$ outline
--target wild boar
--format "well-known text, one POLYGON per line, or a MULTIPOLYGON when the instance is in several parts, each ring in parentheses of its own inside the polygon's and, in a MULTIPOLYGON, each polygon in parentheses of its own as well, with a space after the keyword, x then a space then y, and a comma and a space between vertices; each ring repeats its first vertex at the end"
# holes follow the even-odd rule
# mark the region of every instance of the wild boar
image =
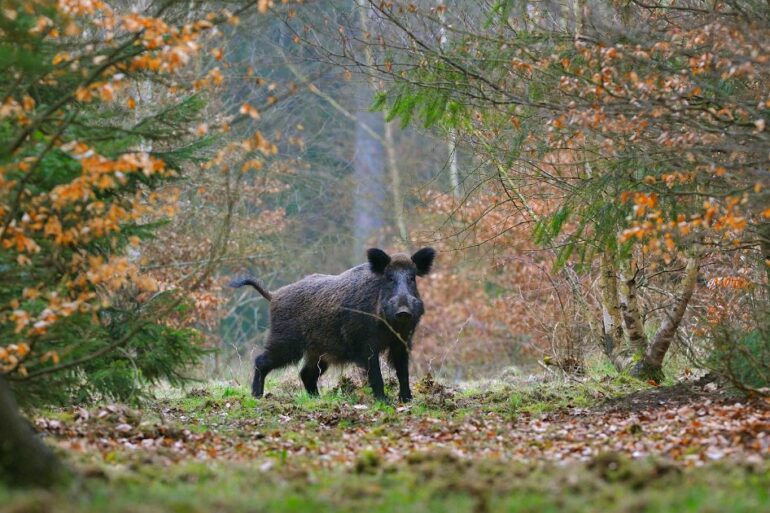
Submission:
POLYGON ((305 359, 299 375, 308 394, 318 395, 318 380, 331 364, 353 363, 365 370, 374 395, 378 400, 386 400, 380 365, 380 354, 385 353, 399 380, 399 400, 406 402, 412 398, 409 382, 408 366, 413 334, 424 312, 424 306, 417 289, 416 278, 430 273, 436 252, 427 246, 411 255, 400 253, 390 256, 381 249, 373 248, 367 251, 368 262, 352 268, 338 275, 314 274, 269 293, 255 278, 241 278, 230 283, 232 287, 252 286, 270 302, 270 325, 264 352, 256 358, 252 392, 255 397, 263 396, 265 376, 271 371, 305 359))

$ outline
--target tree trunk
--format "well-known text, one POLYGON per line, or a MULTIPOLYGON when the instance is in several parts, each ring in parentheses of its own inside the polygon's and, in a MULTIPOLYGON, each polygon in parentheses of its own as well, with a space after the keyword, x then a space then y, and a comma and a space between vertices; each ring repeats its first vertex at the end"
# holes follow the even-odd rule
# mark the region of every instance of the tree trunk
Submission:
POLYGON ((631 373, 639 377, 659 380, 663 378, 662 368, 663 360, 677 331, 696 286, 700 260, 700 256, 691 256, 687 262, 685 273, 676 296, 673 310, 669 312, 647 349, 642 360, 635 367, 631 373))
POLYGON ((384 129, 384 143, 391 182, 391 194, 393 205, 393 212, 400 237, 404 243, 408 243, 409 239, 404 213, 404 207, 403 198, 401 192, 401 176, 397 163, 395 143, 392 131, 392 127, 390 123, 385 122, 384 129))
POLYGON ((603 323, 603 348, 605 353, 619 372, 625 366, 619 353, 623 339, 623 331, 619 304, 618 300, 617 275, 614 260, 614 256, 608 249, 602 254, 601 265, 600 282, 603 323))
POLYGON ((47 487, 55 483, 63 474, 63 469, 53 453, 37 436, 25 420, 21 416, 11 390, 4 378, 0 374, 0 480, 12 486, 34 486, 47 487))
POLYGON ((459 170, 457 151, 457 132, 453 129, 449 129, 448 148, 449 167, 450 179, 450 185, 453 196, 457 198, 461 197, 459 170))
POLYGON ((637 267, 633 258, 622 262, 620 268, 620 280, 619 284, 620 300, 620 310, 622 315, 624 328, 629 347, 640 357, 645 353, 647 346, 647 340, 644 331, 644 327, 638 302, 636 276, 637 278, 637 267))
MULTIPOLYGON (((459 170, 457 154, 457 133, 455 129, 450 129, 448 134, 447 145, 450 184, 451 191, 454 197, 461 197, 460 187, 459 170)), ((437 0, 437 4, 439 8, 439 27, 440 39, 439 43, 440 49, 442 52, 448 41, 446 32, 444 12, 444 0, 437 0)))
MULTIPOLYGON (((362 247, 368 243, 372 236, 385 227, 383 207, 385 200, 386 182, 385 178, 386 144, 381 135, 384 131, 384 117, 381 113, 369 112, 368 108, 370 103, 373 83, 371 79, 363 83, 357 92, 357 101, 354 166, 354 261, 358 260, 362 247), (363 85, 368 84, 368 89, 363 85)), ((365 0, 358 0, 357 4, 362 41, 369 37, 369 6, 365 0)), ((370 47, 365 42, 364 49, 365 61, 370 68, 374 62, 370 47)))
POLYGON ((358 92, 358 107, 356 115, 354 167, 353 173, 354 183, 354 209, 353 214, 355 246, 353 250, 355 261, 360 259, 362 248, 377 241, 370 240, 385 227, 383 208, 385 201, 386 182, 385 177, 385 152, 381 141, 373 137, 363 126, 369 127, 377 133, 382 133, 383 121, 381 114, 366 111, 371 93, 362 83, 362 88, 358 92))
POLYGON ((764 266, 768 276, 768 280, 770 281, 770 222, 766 222, 762 223, 758 223, 756 227, 756 232, 759 239, 760 248, 764 261, 764 266))
POLYGON ((585 13, 586 7, 586 0, 574 0, 574 16, 575 22, 574 37, 577 42, 584 34, 585 13))

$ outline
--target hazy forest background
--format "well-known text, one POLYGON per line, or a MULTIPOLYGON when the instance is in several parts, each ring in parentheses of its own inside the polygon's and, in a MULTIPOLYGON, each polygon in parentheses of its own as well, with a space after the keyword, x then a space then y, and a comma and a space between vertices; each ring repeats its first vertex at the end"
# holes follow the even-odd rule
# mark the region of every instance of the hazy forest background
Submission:
MULTIPOLYGON (((289 510, 588 511, 598 503, 611 511, 758 510, 767 506, 770 445, 770 145, 770 4, 760 0, 551 0, 413 1, 0 0, 0 478, 1 511, 98 510, 108 504, 127 511, 289 510), (247 389, 268 328, 268 302, 251 289, 230 289, 227 282, 246 273, 259 277, 271 291, 313 273, 336 274, 365 261, 366 247, 409 252, 426 245, 438 249, 434 271, 417 282, 426 307, 410 357, 415 403, 374 403, 355 369, 334 369, 323 377, 320 399, 302 393, 295 366, 271 377, 271 395, 254 400, 247 389), (40 493, 15 489, 28 484, 54 486, 40 493)), ((384 366, 390 390, 395 374, 384 366)))

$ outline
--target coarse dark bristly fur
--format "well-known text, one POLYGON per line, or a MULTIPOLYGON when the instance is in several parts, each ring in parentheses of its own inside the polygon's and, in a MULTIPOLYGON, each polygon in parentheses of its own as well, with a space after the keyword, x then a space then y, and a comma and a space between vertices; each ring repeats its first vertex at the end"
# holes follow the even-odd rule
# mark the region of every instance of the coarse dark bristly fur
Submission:
POLYGON ((436 252, 431 248, 423 248, 411 255, 400 253, 391 256, 378 248, 367 250, 368 263, 356 266, 338 275, 313 274, 270 293, 257 279, 244 278, 233 281, 231 287, 252 286, 270 302, 270 327, 264 352, 256 358, 252 392, 255 397, 263 396, 265 378, 269 372, 304 359, 300 375, 307 392, 313 395, 318 395, 318 380, 331 364, 353 363, 365 370, 374 395, 381 400, 386 399, 380 365, 380 354, 385 353, 399 380, 399 400, 406 402, 412 399, 409 383, 408 366, 413 334, 425 309, 417 289, 416 277, 429 274, 436 252))

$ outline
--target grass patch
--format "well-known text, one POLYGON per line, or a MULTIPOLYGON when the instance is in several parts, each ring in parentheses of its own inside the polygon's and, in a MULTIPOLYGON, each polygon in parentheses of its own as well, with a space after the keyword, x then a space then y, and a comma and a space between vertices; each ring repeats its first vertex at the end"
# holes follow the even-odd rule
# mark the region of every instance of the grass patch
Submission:
POLYGON ((490 389, 467 388, 461 392, 458 401, 462 410, 473 411, 480 408, 501 413, 513 418, 523 414, 534 415, 572 408, 589 408, 597 405, 608 399, 622 397, 631 393, 649 389, 650 385, 625 375, 616 373, 614 377, 610 376, 600 379, 586 378, 578 380, 559 379, 551 381, 519 384, 515 386, 505 385, 490 389))

